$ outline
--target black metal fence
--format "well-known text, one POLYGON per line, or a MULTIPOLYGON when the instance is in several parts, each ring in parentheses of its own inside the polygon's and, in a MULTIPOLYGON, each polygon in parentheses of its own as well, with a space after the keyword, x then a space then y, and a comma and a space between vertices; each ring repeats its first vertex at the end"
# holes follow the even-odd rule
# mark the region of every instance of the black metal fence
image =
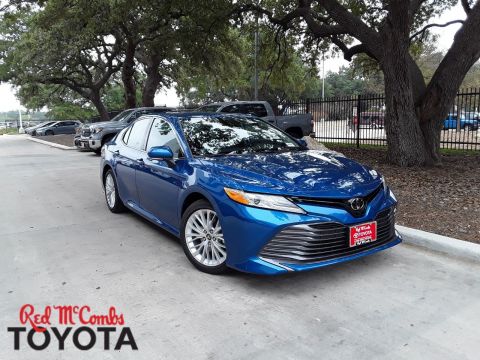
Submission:
MULTIPOLYGON (((320 99, 308 99, 286 103, 282 109, 282 113, 286 115, 290 114, 309 113, 313 115, 315 136, 320 142, 349 144, 359 147, 363 145, 386 145, 385 120, 385 96, 380 94, 370 94, 346 97, 339 97, 320 99)), ((475 88, 460 91, 457 96, 448 116, 444 121, 441 136, 441 148, 469 150, 480 150, 480 89, 475 88)))

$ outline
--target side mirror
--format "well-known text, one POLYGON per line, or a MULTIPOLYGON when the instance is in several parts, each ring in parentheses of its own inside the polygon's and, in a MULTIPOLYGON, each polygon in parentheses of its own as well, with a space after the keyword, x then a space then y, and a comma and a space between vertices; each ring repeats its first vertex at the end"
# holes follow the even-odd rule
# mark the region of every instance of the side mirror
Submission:
POLYGON ((161 160, 172 160, 173 158, 173 152, 170 147, 166 146, 155 146, 157 147, 152 147, 148 152, 147 154, 150 159, 161 160))
POLYGON ((296 139, 298 144, 302 147, 306 148, 307 146, 307 142, 303 139, 296 139))

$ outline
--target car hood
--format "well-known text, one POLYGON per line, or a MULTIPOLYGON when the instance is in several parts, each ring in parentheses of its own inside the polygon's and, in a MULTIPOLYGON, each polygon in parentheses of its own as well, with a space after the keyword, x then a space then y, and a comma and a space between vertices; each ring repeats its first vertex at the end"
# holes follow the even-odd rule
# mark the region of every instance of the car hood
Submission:
POLYGON ((204 158, 201 161, 203 170, 222 178, 226 186, 235 186, 246 191, 260 192, 285 195, 330 198, 348 198, 356 196, 363 196, 375 190, 381 183, 381 177, 377 172, 339 154, 331 152, 312 150, 270 154, 257 154, 224 156, 204 158))

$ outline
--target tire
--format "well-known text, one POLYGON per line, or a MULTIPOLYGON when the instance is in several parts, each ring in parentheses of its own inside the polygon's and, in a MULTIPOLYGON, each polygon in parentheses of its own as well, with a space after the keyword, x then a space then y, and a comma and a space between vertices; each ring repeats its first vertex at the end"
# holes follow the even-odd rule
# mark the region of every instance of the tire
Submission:
POLYGON ((125 207, 122 201, 119 196, 118 191, 117 183, 114 175, 111 169, 106 172, 104 179, 104 193, 107 206, 112 213, 120 213, 125 211, 125 207))
POLYGON ((114 137, 114 135, 106 135, 101 141, 101 147, 97 149, 93 150, 95 154, 100 155, 102 147, 114 137))
POLYGON ((467 124, 464 126, 464 130, 467 131, 473 131, 473 127, 471 125, 467 124))
POLYGON ((180 237, 185 254, 191 263, 199 270, 206 273, 217 275, 222 274, 228 271, 226 263, 227 251, 220 224, 216 213, 210 203, 205 200, 198 200, 188 207, 182 216, 180 237))
POLYGON ((45 132, 45 136, 55 135, 54 134, 54 132, 52 130, 48 130, 45 132))

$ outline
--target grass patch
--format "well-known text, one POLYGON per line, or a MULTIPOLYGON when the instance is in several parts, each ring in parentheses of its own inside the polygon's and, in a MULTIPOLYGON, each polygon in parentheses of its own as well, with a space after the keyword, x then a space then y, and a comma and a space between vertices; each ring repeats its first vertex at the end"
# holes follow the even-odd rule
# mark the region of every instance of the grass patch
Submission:
POLYGON ((13 134, 18 134, 18 129, 16 128, 8 128, 6 129, 0 129, 0 135, 13 134))

